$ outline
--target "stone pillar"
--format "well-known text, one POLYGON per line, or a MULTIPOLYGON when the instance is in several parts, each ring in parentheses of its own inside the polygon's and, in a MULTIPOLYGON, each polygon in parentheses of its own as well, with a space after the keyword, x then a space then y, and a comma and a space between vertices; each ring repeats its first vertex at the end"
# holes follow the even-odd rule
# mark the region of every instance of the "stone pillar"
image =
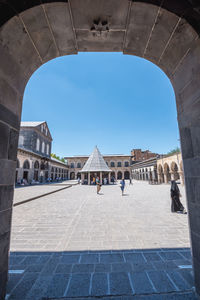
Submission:
POLYGON ((102 184, 102 172, 100 172, 100 184, 102 184))
POLYGON ((167 184, 168 182, 168 178, 167 174, 164 173, 164 183, 167 184))
POLYGON ((85 183, 84 182, 84 173, 81 173, 81 184, 85 183))
POLYGON ((90 172, 88 172, 88 185, 91 185, 90 174, 90 172))
POLYGON ((111 173, 109 171, 108 176, 108 181, 110 185, 111 182, 111 173))

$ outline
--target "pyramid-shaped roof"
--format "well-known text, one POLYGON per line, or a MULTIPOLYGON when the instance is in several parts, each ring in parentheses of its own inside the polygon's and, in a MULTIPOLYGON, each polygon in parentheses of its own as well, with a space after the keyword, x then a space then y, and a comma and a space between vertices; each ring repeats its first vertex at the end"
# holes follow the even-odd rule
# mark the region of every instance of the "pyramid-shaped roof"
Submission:
POLYGON ((89 157, 82 170, 80 171, 83 172, 111 172, 111 169, 109 169, 103 157, 97 147, 95 147, 93 152, 92 153, 89 157))

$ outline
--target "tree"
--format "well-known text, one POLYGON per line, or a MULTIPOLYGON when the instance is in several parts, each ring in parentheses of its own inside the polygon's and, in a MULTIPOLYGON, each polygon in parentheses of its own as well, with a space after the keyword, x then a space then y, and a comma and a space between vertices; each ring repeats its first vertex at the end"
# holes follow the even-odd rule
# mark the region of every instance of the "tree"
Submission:
POLYGON ((173 149, 168 152, 167 155, 172 155, 178 153, 180 153, 181 152, 179 147, 177 147, 173 149))
POLYGON ((59 160, 64 163, 66 163, 65 159, 62 157, 60 157, 53 153, 51 153, 51 157, 55 158, 55 159, 59 160))

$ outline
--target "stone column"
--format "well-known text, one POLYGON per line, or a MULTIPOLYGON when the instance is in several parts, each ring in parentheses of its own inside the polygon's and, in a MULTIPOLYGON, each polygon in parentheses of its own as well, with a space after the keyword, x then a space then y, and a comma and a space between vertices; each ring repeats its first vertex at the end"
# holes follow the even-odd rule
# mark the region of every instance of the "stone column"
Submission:
POLYGON ((81 184, 85 183, 84 182, 84 173, 81 173, 81 184))
POLYGON ((100 184, 102 184, 102 172, 100 172, 100 184))
POLYGON ((168 182, 168 178, 167 174, 164 173, 164 183, 167 184, 168 182))
POLYGON ((109 185, 111 182, 111 173, 109 171, 108 176, 109 185))
POLYGON ((90 172, 88 172, 88 185, 91 185, 90 174, 90 172))

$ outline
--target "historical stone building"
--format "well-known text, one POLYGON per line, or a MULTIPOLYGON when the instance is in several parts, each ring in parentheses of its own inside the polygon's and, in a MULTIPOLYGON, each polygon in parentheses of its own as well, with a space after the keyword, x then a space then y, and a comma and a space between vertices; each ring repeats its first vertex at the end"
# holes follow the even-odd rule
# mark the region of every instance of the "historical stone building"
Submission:
POLYGON ((150 152, 152 151, 147 150, 143 151, 140 149, 132 149, 131 151, 132 161, 141 161, 156 157, 160 154, 154 153, 150 152))
MULTIPOLYGON (((131 155, 117 154, 111 154, 109 155, 103 155, 103 157, 107 165, 111 170, 111 177, 114 177, 115 179, 119 179, 123 178, 128 179, 130 178, 131 168, 131 155)), ((69 166, 69 170, 70 174, 69 175, 70 179, 82 178, 81 177, 81 170, 85 164, 89 157, 90 156, 73 156, 64 158, 67 160, 69 166)))
POLYGON ((133 164, 132 167, 132 177, 137 180, 146 180, 154 182, 163 183, 168 183, 172 180, 177 180, 178 178, 183 185, 184 183, 184 177, 182 159, 181 153, 177 153, 177 154, 167 156, 167 155, 160 156, 156 158, 153 158, 133 164))
POLYGON ((181 153, 176 153, 176 154, 168 156, 164 156, 157 160, 157 166, 158 178, 158 182, 163 183, 167 183, 172 180, 175 180, 180 179, 181 183, 184 184, 184 175, 183 168, 182 157, 181 153))
POLYGON ((51 150, 52 138, 48 126, 46 122, 22 122, 21 125, 19 137, 19 143, 17 155, 17 162, 15 180, 16 183, 20 183, 23 180, 28 183, 38 182, 42 182, 50 178, 54 180, 57 178, 64 179, 68 179, 68 166, 64 163, 58 160, 51 157, 51 150))

